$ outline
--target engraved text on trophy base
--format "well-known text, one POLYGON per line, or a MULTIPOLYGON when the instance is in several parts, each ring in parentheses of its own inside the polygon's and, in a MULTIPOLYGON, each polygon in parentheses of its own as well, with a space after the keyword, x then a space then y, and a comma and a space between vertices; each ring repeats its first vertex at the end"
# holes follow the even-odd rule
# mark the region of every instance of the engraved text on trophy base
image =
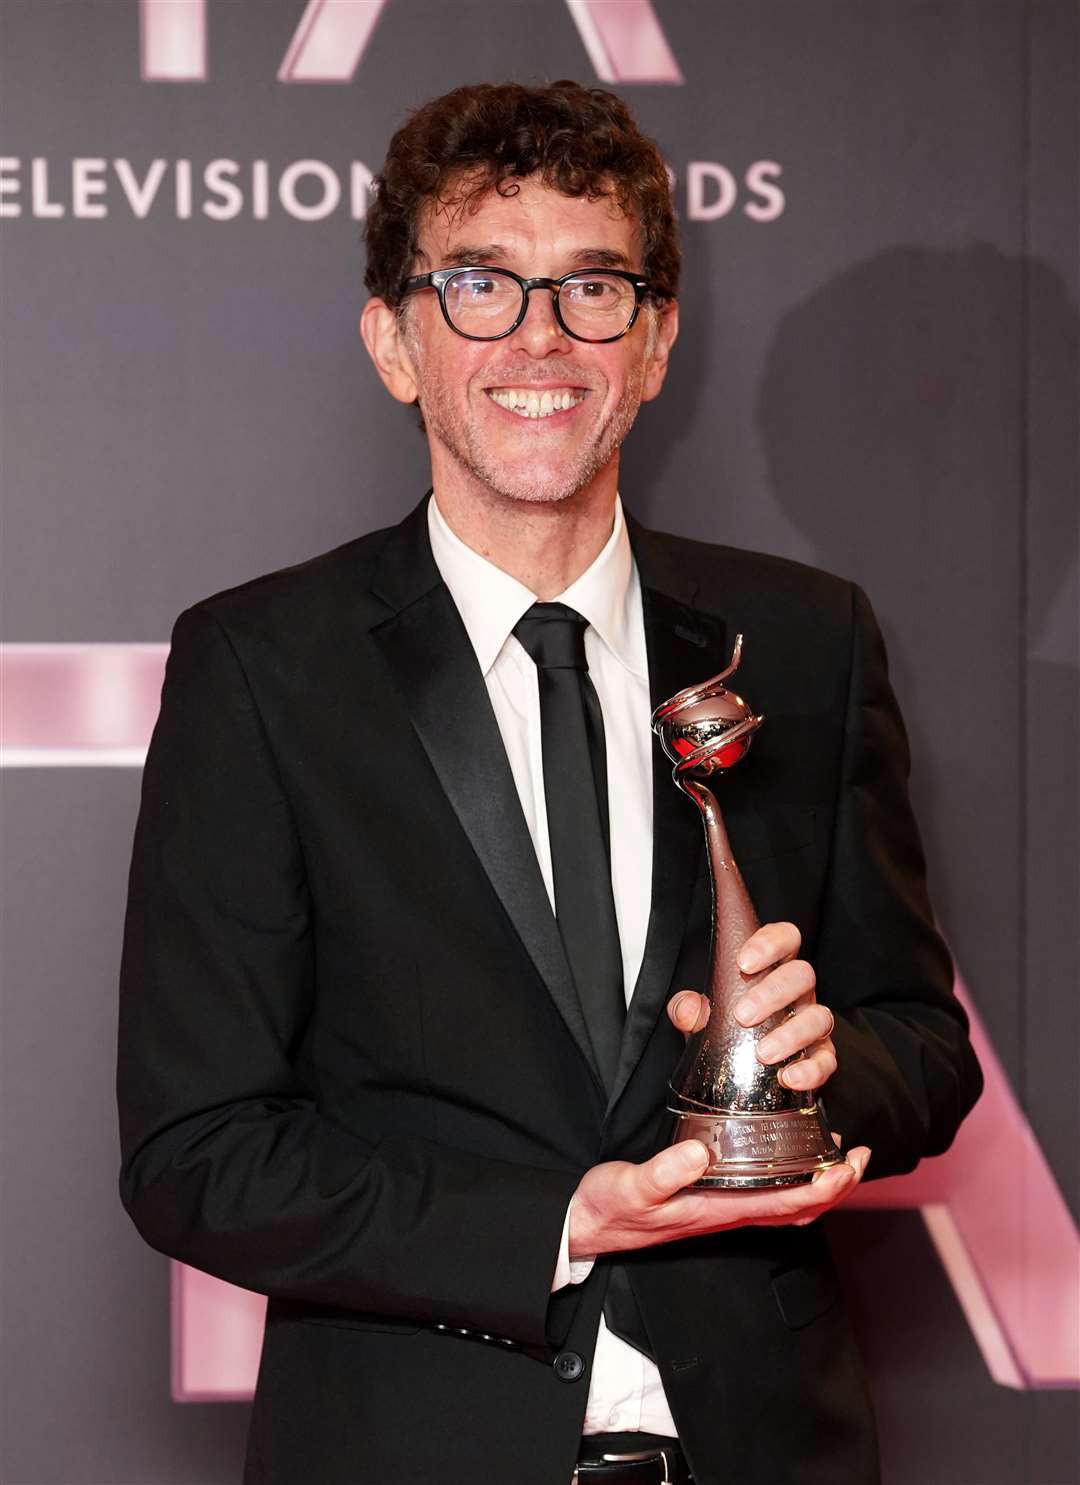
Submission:
POLYGON ((676 1114, 673 1142, 694 1138, 705 1144, 710 1154, 710 1163, 698 1185, 728 1189, 753 1188, 802 1183, 843 1159, 831 1138, 819 1105, 798 1113, 776 1115, 676 1114))

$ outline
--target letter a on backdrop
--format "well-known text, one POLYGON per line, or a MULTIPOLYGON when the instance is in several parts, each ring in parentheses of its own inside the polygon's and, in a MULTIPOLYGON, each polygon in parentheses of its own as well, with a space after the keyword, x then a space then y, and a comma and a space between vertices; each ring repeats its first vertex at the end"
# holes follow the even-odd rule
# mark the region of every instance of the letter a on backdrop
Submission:
MULTIPOLYGON (((564 0, 598 78, 603 82, 681 84, 683 77, 650 0, 564 0)), ((308 0, 276 76, 285 83, 348 83, 353 79, 388 0, 308 0)), ((207 0, 140 0, 142 78, 148 81, 201 81, 207 78, 207 0)), ((452 25, 451 7, 434 12, 452 25)), ((490 0, 493 12, 505 8, 504 0, 490 0)))

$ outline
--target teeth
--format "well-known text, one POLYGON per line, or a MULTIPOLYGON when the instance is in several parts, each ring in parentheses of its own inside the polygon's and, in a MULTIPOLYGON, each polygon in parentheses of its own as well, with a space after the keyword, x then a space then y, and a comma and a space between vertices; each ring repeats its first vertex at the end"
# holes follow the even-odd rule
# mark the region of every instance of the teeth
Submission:
POLYGON ((545 418, 556 412, 568 409, 583 399, 585 394, 566 387, 541 393, 528 389, 498 388, 489 390, 489 395, 498 405, 523 417, 534 419, 545 418))

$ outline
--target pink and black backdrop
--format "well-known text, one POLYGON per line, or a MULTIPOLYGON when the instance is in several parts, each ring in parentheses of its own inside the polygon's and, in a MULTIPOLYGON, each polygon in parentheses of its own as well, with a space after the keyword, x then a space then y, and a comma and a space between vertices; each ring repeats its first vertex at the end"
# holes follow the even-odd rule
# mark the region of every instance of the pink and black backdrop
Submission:
POLYGON ((869 4, 869 0, 451 0, 5 0, 0 9, 0 230, 2 234, 3 644, 3 1479, 22 1485, 216 1485, 237 1479, 260 1319, 258 1300, 171 1265, 142 1246, 118 1207, 112 1083, 115 984, 131 826, 171 621, 192 600, 400 517, 424 490, 425 448, 408 415, 387 405, 354 332, 363 295, 360 232, 370 177, 406 106, 468 79, 577 77, 618 88, 661 143, 674 174, 686 254, 682 340, 663 400, 645 411, 626 451, 624 498, 648 523, 812 561, 860 580, 878 607, 915 750, 914 783, 940 919, 953 948, 988 1073, 988 1093, 952 1153, 907 1180, 872 1186, 829 1223, 875 1387, 889 1485, 1062 1485, 1074 1479, 1080 1351, 1077 1299, 1077 390, 1077 12, 1070 0, 869 4))

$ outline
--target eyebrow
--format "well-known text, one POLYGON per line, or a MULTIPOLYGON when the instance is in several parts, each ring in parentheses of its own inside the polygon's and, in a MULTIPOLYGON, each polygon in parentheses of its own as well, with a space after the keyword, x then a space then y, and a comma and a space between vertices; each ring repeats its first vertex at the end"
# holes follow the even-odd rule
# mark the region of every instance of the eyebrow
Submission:
MULTIPOLYGON (((498 266, 509 258, 509 250, 503 245, 496 243, 477 244, 463 243, 450 247, 442 257, 443 265, 449 267, 498 266)), ((567 261, 573 265, 616 268, 634 270, 631 260, 621 251, 610 248, 586 247, 568 255, 567 261)))

